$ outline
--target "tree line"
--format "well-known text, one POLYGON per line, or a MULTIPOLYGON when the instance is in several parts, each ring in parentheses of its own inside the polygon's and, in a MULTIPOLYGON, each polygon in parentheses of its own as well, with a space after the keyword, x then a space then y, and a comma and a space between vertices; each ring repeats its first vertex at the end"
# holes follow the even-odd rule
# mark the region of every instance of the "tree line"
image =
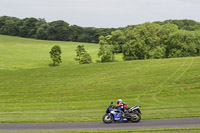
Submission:
MULTIPOLYGON (((15 17, 3 16, 0 19, 0 34, 16 36, 46 40, 52 40, 69 41, 82 42, 99 43, 100 45, 98 56, 101 57, 101 62, 109 62, 115 60, 115 54, 122 53, 123 55, 123 60, 135 60, 139 59, 162 58, 182 57, 191 56, 200 56, 200 23, 193 20, 168 20, 161 22, 159 21, 151 23, 148 22, 143 24, 137 25, 132 25, 122 28, 102 28, 86 27, 82 27, 75 25, 70 25, 66 22, 62 20, 55 21, 51 22, 47 22, 43 19, 29 18, 20 19, 15 17)), ((85 51, 84 57, 89 57, 85 51)))
MULTIPOLYGON (((199 28, 193 28, 191 25, 191 29, 186 30, 181 28, 176 24, 168 23, 158 24, 158 22, 152 23, 147 22, 143 24, 135 26, 129 26, 121 30, 112 31, 111 34, 107 36, 99 36, 99 42, 100 46, 98 55, 101 57, 101 62, 107 62, 114 61, 114 55, 119 53, 123 53, 123 60, 130 60, 147 59, 170 58, 177 57, 200 56, 200 32, 199 28)), ((197 27, 197 24, 192 26, 197 27)))
MULTIPOLYGON (((111 34, 111 32, 118 30, 125 30, 130 27, 134 28, 138 25, 134 25, 121 28, 103 28, 87 27, 83 27, 75 25, 70 25, 66 22, 62 20, 55 21, 51 22, 46 22, 45 19, 37 19, 32 17, 30 18, 19 19, 19 18, 7 16, 1 16, 0 19, 0 34, 7 35, 17 36, 29 38, 33 38, 45 40, 69 41, 81 42, 98 43, 99 41, 99 37, 102 36, 106 36, 111 34)), ((160 25, 171 24, 177 25, 179 29, 192 31, 200 29, 200 23, 193 20, 165 20, 167 21, 159 22, 161 21, 153 22, 160 25)))
POLYGON ((62 20, 55 21, 51 22, 46 22, 45 19, 37 19, 32 17, 30 18, 18 19, 20 18, 6 16, 2 16, 1 18, 0 16, 0 34, 7 35, 24 37, 29 38, 33 38, 45 40, 69 41, 80 42, 98 43, 98 38, 103 35, 105 36, 110 34, 110 33, 116 29, 113 28, 102 28, 86 27, 82 27, 75 25, 70 25, 66 22, 62 20))

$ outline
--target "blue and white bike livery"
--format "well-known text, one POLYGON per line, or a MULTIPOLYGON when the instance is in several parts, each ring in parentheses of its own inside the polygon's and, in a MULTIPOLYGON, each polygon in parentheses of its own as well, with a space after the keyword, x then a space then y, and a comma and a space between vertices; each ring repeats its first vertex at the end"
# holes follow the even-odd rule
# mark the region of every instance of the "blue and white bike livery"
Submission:
POLYGON ((135 106, 130 108, 126 110, 126 112, 122 112, 120 108, 118 108, 112 104, 114 103, 112 102, 111 101, 111 105, 107 108, 106 113, 103 117, 103 119, 102 117, 104 123, 109 123, 121 121, 126 122, 130 121, 133 122, 139 122, 141 119, 141 115, 140 106, 135 106), (124 113, 124 115, 122 114, 124 113))

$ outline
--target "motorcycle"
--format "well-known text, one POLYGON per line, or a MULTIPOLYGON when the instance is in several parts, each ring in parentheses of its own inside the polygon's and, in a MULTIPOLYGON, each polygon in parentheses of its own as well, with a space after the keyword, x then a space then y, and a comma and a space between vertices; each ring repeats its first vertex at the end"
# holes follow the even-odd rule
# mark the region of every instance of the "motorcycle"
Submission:
POLYGON ((140 106, 136 106, 129 108, 124 112, 121 111, 121 108, 119 108, 113 105, 113 102, 111 102, 110 106, 107 108, 106 113, 103 117, 102 119, 104 123, 108 124, 114 122, 130 122, 128 121, 135 122, 139 122, 141 119, 141 114, 142 114, 140 110, 140 106))

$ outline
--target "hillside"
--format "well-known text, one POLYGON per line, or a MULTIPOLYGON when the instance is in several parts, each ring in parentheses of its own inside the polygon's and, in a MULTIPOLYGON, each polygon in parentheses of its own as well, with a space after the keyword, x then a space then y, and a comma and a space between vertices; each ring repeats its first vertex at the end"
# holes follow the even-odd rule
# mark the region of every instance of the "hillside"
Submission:
MULTIPOLYGON (((200 117, 200 112, 199 102, 200 98, 200 57, 177 58, 165 59, 160 59, 129 61, 124 61, 109 63, 95 63, 87 65, 80 65, 73 59, 75 56, 74 48, 81 43, 65 42, 41 41, 37 40, 6 36, 0 36, 0 51, 1 55, 0 60, 0 82, 0 122, 54 122, 89 121, 101 121, 101 118, 110 102, 115 101, 119 98, 123 99, 129 106, 142 105, 143 119, 175 118, 182 117, 200 117), (51 62, 49 55, 50 48, 55 44, 59 44, 63 51, 63 63, 58 67, 50 67, 47 65, 51 62)), ((93 60, 98 60, 97 53, 98 49, 98 45, 90 44, 84 44, 89 53, 91 53, 93 60)))
POLYGON ((2 35, 0 35, 0 48, 1 56, 0 61, 1 65, 0 68, 3 69, 9 70, 14 69, 28 69, 45 67, 49 67, 50 66, 48 65, 52 63, 49 52, 54 45, 59 45, 61 48, 62 52, 61 57, 63 61, 64 62, 60 65, 66 66, 64 65, 75 65, 79 63, 74 59, 76 56, 75 48, 76 50, 77 45, 81 44, 85 46, 86 50, 92 55, 94 63, 98 59, 97 54, 99 46, 97 44, 87 43, 83 43, 55 41, 45 41, 41 40, 29 39, 18 37, 13 37, 2 35))

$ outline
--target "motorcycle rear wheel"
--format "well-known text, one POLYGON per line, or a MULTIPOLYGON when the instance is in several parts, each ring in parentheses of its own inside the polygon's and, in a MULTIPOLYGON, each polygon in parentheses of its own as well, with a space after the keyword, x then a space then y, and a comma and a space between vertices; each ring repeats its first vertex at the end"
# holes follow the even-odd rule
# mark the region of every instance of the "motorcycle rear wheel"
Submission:
POLYGON ((131 116, 130 121, 133 122, 139 122, 141 120, 141 116, 140 113, 134 113, 135 116, 131 116))
POLYGON ((113 119, 113 116, 111 115, 105 114, 102 119, 104 123, 108 124, 111 123, 112 123, 113 119))

